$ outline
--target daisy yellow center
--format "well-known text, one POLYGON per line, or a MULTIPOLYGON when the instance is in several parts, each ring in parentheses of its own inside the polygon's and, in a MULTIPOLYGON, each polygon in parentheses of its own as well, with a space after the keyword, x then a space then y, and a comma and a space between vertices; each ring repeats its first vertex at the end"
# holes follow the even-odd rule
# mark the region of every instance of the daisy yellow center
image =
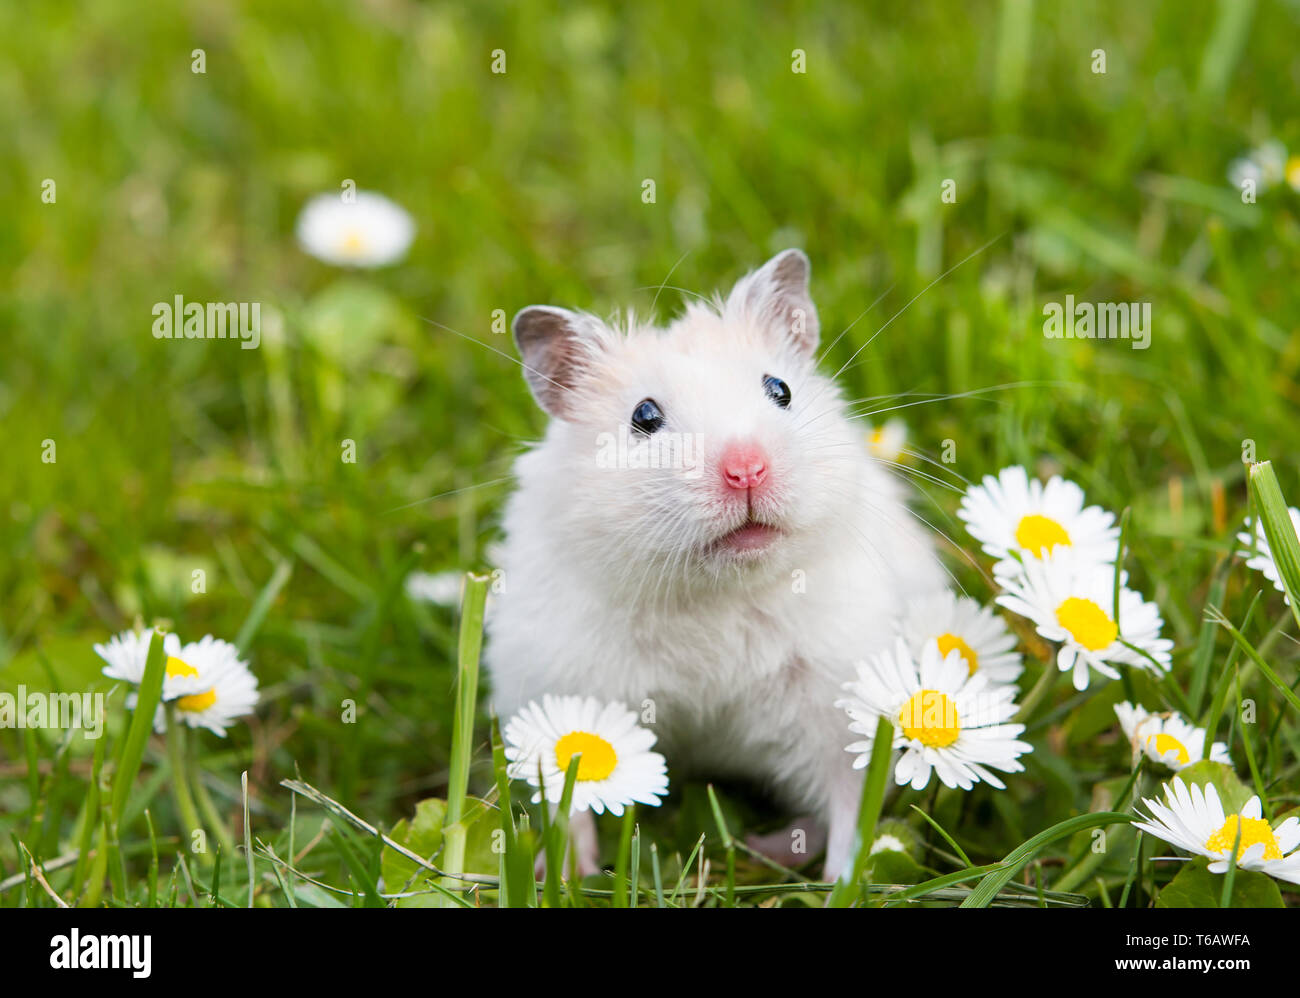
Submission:
POLYGON ((1017 544, 1039 558, 1047 556, 1056 545, 1071 546, 1071 540, 1067 531, 1057 521, 1039 514, 1029 514, 1020 520, 1015 533, 1017 544))
POLYGON ((1056 608, 1056 619, 1060 626, 1065 629, 1078 644, 1089 651, 1099 651, 1110 646, 1118 636, 1118 628, 1112 619, 1097 603, 1085 598, 1069 597, 1056 608))
POLYGON ((870 435, 870 443, 874 446, 879 446, 882 442, 884 433, 883 428, 877 428, 872 431, 870 435))
POLYGON ((1295 189, 1300 190, 1300 155, 1296 156, 1292 156, 1288 161, 1285 170, 1286 179, 1289 185, 1295 189))
POLYGON ((910 698, 899 712, 898 721, 906 737, 917 740, 928 747, 941 748, 954 744, 961 731, 955 700, 943 693, 935 690, 921 690, 910 698))
POLYGON ((341 241, 341 249, 344 254, 351 256, 356 256, 361 254, 365 248, 365 240, 362 234, 354 228, 346 232, 341 241))
POLYGON ((1222 827, 1206 841, 1205 848, 1209 851, 1218 854, 1230 854, 1237 836, 1240 823, 1240 842, 1237 855, 1239 859, 1251 845, 1264 845, 1263 858, 1267 860, 1282 860, 1282 854, 1276 838, 1271 827, 1265 820, 1257 818, 1242 818, 1238 815, 1230 815, 1222 827))
POLYGON ((1186 747, 1178 740, 1172 736, 1165 733, 1148 736, 1148 744, 1154 742, 1154 749, 1157 755, 1163 757, 1171 751, 1175 751, 1177 760, 1180 765, 1187 765, 1190 761, 1190 756, 1186 747))
POLYGON ((190 678, 198 676, 198 670, 180 658, 173 656, 169 656, 166 661, 165 671, 167 676, 172 677, 190 678))
POLYGON ((555 745, 556 762, 561 771, 566 771, 573 755, 581 754, 576 777, 578 781, 598 781, 607 778, 614 770, 617 764, 617 754, 611 743, 597 734, 581 731, 576 731, 563 735, 555 745))
POLYGON ((181 697, 176 701, 179 710, 191 712, 201 712, 212 706, 217 700, 216 690, 213 688, 201 693, 181 697))
POLYGON ((946 658, 949 653, 954 650, 958 651, 967 664, 969 674, 973 675, 978 669, 978 655, 962 638, 951 633, 944 633, 937 640, 941 657, 946 658))
MULTIPOLYGON (((208 691, 178 698, 176 702, 177 708, 183 711, 198 712, 205 710, 214 704, 217 698, 215 688, 208 691)), ((167 676, 171 677, 188 678, 196 677, 200 674, 197 669, 178 657, 169 656, 166 661, 165 671, 167 676)))

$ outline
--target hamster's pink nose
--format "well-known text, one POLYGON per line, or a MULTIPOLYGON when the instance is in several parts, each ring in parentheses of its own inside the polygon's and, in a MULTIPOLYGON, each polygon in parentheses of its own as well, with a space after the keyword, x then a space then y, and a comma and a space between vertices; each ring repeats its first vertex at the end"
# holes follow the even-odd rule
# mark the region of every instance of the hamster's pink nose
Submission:
POLYGON ((768 476, 768 459, 763 449, 753 442, 734 442, 725 447, 720 458, 720 467, 725 484, 729 487, 740 490, 758 487, 768 476))

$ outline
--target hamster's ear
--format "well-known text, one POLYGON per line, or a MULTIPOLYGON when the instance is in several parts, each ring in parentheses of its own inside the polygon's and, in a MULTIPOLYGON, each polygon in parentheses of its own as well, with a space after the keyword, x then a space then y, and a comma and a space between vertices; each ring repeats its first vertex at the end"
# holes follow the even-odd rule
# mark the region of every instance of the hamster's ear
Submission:
POLYGON ((727 301, 727 311, 737 310, 751 322, 756 322, 781 338, 791 341, 802 353, 812 356, 819 342, 819 318, 809 293, 810 263, 807 256, 799 249, 787 249, 776 255, 756 271, 747 275, 737 283, 727 301))
POLYGON ((512 325, 514 337, 523 361, 525 377, 532 393, 541 408, 551 416, 566 418, 571 413, 575 382, 590 355, 591 337, 584 334, 589 323, 588 318, 558 307, 533 305, 525 308, 516 315, 512 325))

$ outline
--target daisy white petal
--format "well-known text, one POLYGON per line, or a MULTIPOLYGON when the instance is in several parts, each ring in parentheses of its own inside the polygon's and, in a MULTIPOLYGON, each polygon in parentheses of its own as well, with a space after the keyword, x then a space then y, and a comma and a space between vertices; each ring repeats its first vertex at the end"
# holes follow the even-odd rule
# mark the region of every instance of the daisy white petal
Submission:
MULTIPOLYGON (((1285 592, 1280 573, 1272 554, 1270 546, 1264 531, 1262 521, 1248 517, 1244 524, 1244 529, 1236 535, 1242 547, 1238 552, 1239 556, 1246 558, 1247 567, 1260 572, 1270 581, 1279 592, 1285 592)), ((1293 528, 1300 536, 1300 509, 1291 506, 1288 511, 1293 528)), ((1284 597, 1289 606, 1289 597, 1284 597)))
POLYGON ((894 729, 892 748, 903 750, 894 770, 895 783, 922 790, 934 773, 947 786, 970 790, 977 781, 1003 787, 988 769, 1014 772, 1022 769, 1017 757, 1033 749, 1029 744, 1018 740, 1024 725, 1007 723, 1016 711, 1014 687, 993 685, 980 673, 971 674, 960 652, 955 649, 942 658, 936 640, 923 643, 918 660, 900 637, 892 650, 885 650, 859 665, 857 679, 844 687, 848 695, 835 702, 850 716, 849 730, 866 738, 846 746, 855 755, 854 768, 866 766, 880 717, 890 721, 894 729))
POLYGON ((922 646, 929 641, 937 642, 941 655, 945 657, 952 650, 958 651, 970 674, 982 673, 993 683, 1014 684, 1023 670, 1021 655, 1015 650, 1016 640, 1000 617, 974 600, 946 590, 911 604, 897 623, 897 633, 906 643, 914 659, 920 659, 922 646))
POLYGON ((1019 573, 994 573, 1006 592, 997 598, 997 603, 1030 619, 1042 637, 1062 644, 1058 656, 1058 669, 1071 672, 1076 689, 1088 688, 1090 670, 1110 678, 1118 678, 1117 664, 1159 673, 1170 670, 1172 642, 1159 636, 1163 624, 1158 608, 1124 586, 1125 574, 1120 572, 1119 623, 1114 617, 1115 566, 1098 563, 1067 550, 1045 559, 1028 559, 1019 573))
POLYGON ((397 261, 405 255, 414 237, 415 227, 409 213, 387 198, 375 192, 355 191, 348 200, 341 194, 321 194, 310 200, 304 207, 297 221, 296 233, 299 244, 307 253, 333 265, 367 268, 379 267, 397 261))
POLYGON ((1206 753, 1206 730, 1193 725, 1176 712, 1153 714, 1126 701, 1116 705, 1115 710, 1122 730, 1136 753, 1143 752, 1151 759, 1176 771, 1206 759, 1231 765, 1226 743, 1214 742, 1206 753))
POLYGON ((998 559, 1022 562, 1040 559, 1064 548, 1074 551, 1079 558, 1101 563, 1113 563, 1117 552, 1118 533, 1113 514, 1095 506, 1085 506, 1084 494, 1077 484, 1054 475, 1046 484, 1030 479, 1024 467, 1012 466, 1001 470, 997 477, 985 476, 982 483, 967 490, 957 513, 973 537, 980 542, 985 552, 998 559))
POLYGON ((562 794, 567 768, 573 756, 580 756, 571 805, 571 814, 582 810, 619 815, 633 802, 657 806, 669 788, 664 756, 649 749, 656 737, 637 723, 636 715, 620 703, 602 704, 593 698, 547 696, 540 703, 530 702, 508 721, 502 734, 511 778, 524 780, 537 789, 532 800, 558 802, 562 794))
POLYGON ((1290 823, 1300 826, 1300 819, 1290 818, 1273 828, 1262 816, 1262 806, 1258 797, 1254 797, 1237 813, 1225 815, 1217 790, 1211 783, 1202 790, 1197 784, 1188 789, 1177 776, 1164 786, 1166 803, 1143 799, 1151 818, 1133 822, 1134 826, 1170 844, 1209 859, 1208 871, 1218 874, 1226 872, 1236 842, 1238 867, 1262 873, 1300 885, 1300 830, 1290 823))

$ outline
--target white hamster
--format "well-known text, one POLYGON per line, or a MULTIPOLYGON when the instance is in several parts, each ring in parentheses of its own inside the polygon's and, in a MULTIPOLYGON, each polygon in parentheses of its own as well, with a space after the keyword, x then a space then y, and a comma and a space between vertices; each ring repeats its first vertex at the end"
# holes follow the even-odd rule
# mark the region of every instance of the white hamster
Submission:
MULTIPOLYGON (((757 781, 796 814, 809 813, 827 826, 826 876, 838 875, 851 849, 862 775, 850 767, 848 718, 834 703, 861 660, 890 641, 894 617, 908 600, 944 588, 945 576, 928 534, 905 507, 905 489, 869 452, 835 383, 815 370, 820 325, 809 292, 810 264, 802 251, 788 249, 739 281, 724 302, 692 303, 665 329, 626 320, 619 329, 588 314, 535 305, 519 312, 513 326, 531 392, 551 418, 544 439, 516 461, 517 486, 506 507, 500 566, 503 584, 489 614, 487 656, 497 712, 504 718, 545 693, 586 695, 623 702, 649 717, 673 776, 733 777, 757 781)), ((585 818, 574 825, 578 868, 589 873, 597 867, 594 822, 585 818)))

